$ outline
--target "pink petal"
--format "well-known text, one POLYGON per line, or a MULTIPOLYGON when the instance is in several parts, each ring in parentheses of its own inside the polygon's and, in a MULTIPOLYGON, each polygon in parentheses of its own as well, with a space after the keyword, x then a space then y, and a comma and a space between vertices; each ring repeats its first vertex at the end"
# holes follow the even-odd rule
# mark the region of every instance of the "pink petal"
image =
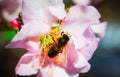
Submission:
POLYGON ((87 23, 85 24, 80 24, 82 23, 75 21, 77 22, 71 23, 66 23, 61 26, 63 31, 68 32, 70 35, 70 40, 74 42, 76 50, 77 49, 81 48, 86 45, 86 39, 83 34, 84 34, 85 31, 89 25, 87 23))
POLYGON ((70 35, 70 40, 73 41, 74 44, 76 49, 79 49, 85 46, 92 40, 95 38, 94 34, 91 29, 89 25, 87 23, 85 24, 81 24, 80 26, 80 23, 76 21, 76 22, 69 24, 62 25, 62 27, 63 31, 68 32, 70 35))
POLYGON ((78 61, 76 61, 76 63, 74 65, 74 70, 75 68, 80 71, 80 73, 84 73, 89 71, 90 68, 90 64, 88 62, 80 52, 77 52, 78 56, 78 61))
POLYGON ((37 77, 53 77, 53 72, 54 74, 53 70, 54 71, 52 66, 50 65, 49 65, 45 66, 45 67, 40 69, 40 72, 37 77))
POLYGON ((78 57, 77 54, 77 52, 74 45, 71 43, 69 43, 66 47, 66 57, 67 55, 66 59, 67 57, 66 62, 66 67, 71 68, 69 67, 73 66, 78 57))
POLYGON ((6 48, 27 48, 25 44, 26 41, 24 40, 20 40, 22 41, 12 42, 10 42, 7 46, 6 44, 6 48))
POLYGON ((30 22, 32 20, 39 20, 43 18, 42 15, 44 15, 43 10, 39 10, 42 9, 42 3, 46 2, 45 1, 37 0, 36 1, 32 0, 23 0, 22 3, 22 10, 21 14, 23 19, 24 24, 30 22))
POLYGON ((58 19, 63 19, 65 16, 66 15, 65 6, 63 2, 63 0, 50 0, 50 4, 48 8, 48 9, 52 15, 56 16, 58 19))
POLYGON ((89 43, 89 41, 93 40, 95 37, 92 30, 90 30, 90 25, 92 24, 99 23, 100 14, 99 13, 94 7, 90 6, 76 6, 78 5, 71 7, 70 10, 67 15, 61 26, 61 27, 63 30, 64 31, 69 33, 71 37, 70 38, 74 43, 75 44, 75 48, 78 49, 79 49, 85 46, 89 43))
POLYGON ((25 30, 29 30, 26 32, 30 32, 26 34, 29 36, 27 37, 39 36, 44 34, 49 33, 50 29, 50 26, 47 24, 41 21, 37 22, 39 21, 35 21, 31 22, 29 25, 25 25, 27 26, 25 30))
POLYGON ((42 22, 33 22, 33 21, 23 26, 19 33, 12 39, 11 43, 6 46, 8 48, 18 48, 16 47, 21 48, 27 48, 29 44, 28 42, 31 41, 33 41, 33 43, 37 42, 36 43, 37 46, 39 42, 39 38, 38 38, 40 35, 48 33, 50 28, 49 26, 42 22), (35 38, 37 39, 33 39, 33 37, 35 38))
POLYGON ((102 39, 104 37, 107 24, 107 22, 103 22, 103 23, 91 25, 91 27, 94 33, 97 33, 102 39))
MULTIPOLYGON (((68 64, 66 69, 67 71, 70 75, 74 75, 78 73, 83 73, 88 72, 90 68, 90 64, 88 62, 80 52, 76 50, 77 54, 77 56, 76 54, 77 58, 74 63, 70 63, 72 64, 69 63, 69 66, 68 64)), ((71 57, 74 57, 72 54, 71 57)), ((73 51, 73 53, 74 53, 74 52, 73 51)))
POLYGON ((85 60, 89 60, 91 58, 97 47, 99 42, 99 41, 98 37, 97 39, 95 39, 92 41, 87 45, 81 49, 80 50, 81 54, 87 59, 85 60))
POLYGON ((82 24, 86 23, 90 24, 95 23, 99 23, 100 14, 99 13, 96 8, 95 8, 92 6, 80 6, 76 5, 76 6, 71 7, 66 17, 65 21, 70 22, 78 21, 82 24))
POLYGON ((94 40, 95 38, 95 36, 91 28, 92 27, 88 27, 83 34, 85 38, 86 39, 88 40, 85 40, 90 42, 94 40))
POLYGON ((71 75, 67 73, 65 69, 58 66, 55 66, 53 67, 54 73, 53 77, 78 77, 78 74, 71 75))
POLYGON ((31 0, 23 0, 23 6, 21 14, 22 14, 23 21, 24 23, 28 23, 33 20, 40 22, 38 21, 44 21, 46 23, 50 23, 56 20, 56 16, 58 18, 63 18, 65 15, 64 6, 62 0, 56 0, 58 1, 54 0, 35 0, 37 1, 31 0), (59 10, 56 11, 57 7, 59 10), (61 12, 58 12, 59 11, 61 12))
POLYGON ((88 27, 84 33, 84 35, 87 40, 85 41, 87 41, 86 46, 82 47, 84 48, 79 49, 82 54, 83 52, 83 54, 87 61, 88 60, 92 57, 92 56, 98 45, 98 43, 100 39, 95 37, 93 32, 90 27, 89 28, 88 27))
POLYGON ((82 57, 82 55, 79 51, 75 49, 73 44, 70 44, 66 46, 66 50, 67 54, 66 52, 67 57, 66 62, 66 67, 65 67, 67 71, 70 75, 74 75, 81 72, 87 72, 89 70, 90 66, 86 59, 85 59, 83 55, 82 57))
POLYGON ((29 52, 27 53, 20 58, 20 60, 17 65, 15 70, 16 74, 21 75, 29 75, 36 74, 38 71, 39 66, 39 62, 38 55, 37 54, 32 52, 29 52))
POLYGON ((26 46, 28 46, 24 48, 28 50, 29 51, 33 51, 33 52, 37 51, 35 52, 40 52, 42 48, 40 45, 40 41, 31 41, 33 40, 26 42, 26 46))
POLYGON ((90 3, 92 1, 90 0, 74 0, 72 1, 76 4, 82 5, 86 5, 90 3))
POLYGON ((40 69, 40 72, 38 76, 36 77, 78 77, 78 74, 73 75, 69 75, 64 68, 57 66, 53 65, 49 65, 45 67, 40 69))

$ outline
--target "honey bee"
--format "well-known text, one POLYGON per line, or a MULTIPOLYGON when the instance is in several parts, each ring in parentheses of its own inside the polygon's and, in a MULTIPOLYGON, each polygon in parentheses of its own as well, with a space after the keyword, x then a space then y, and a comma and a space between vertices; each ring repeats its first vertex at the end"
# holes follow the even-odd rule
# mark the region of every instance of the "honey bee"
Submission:
POLYGON ((68 42, 70 40, 68 35, 63 32, 61 32, 62 37, 58 38, 57 41, 53 38, 55 37, 52 37, 53 41, 55 42, 55 44, 51 46, 48 52, 48 56, 51 58, 53 58, 59 54, 60 53, 62 53, 63 49, 63 48, 68 42))

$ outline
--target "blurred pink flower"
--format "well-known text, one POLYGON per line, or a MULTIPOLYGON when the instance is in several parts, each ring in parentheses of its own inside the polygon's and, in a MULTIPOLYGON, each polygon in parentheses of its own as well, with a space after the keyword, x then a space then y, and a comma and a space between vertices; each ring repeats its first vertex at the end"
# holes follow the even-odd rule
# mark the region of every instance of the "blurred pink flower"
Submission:
POLYGON ((100 18, 100 14, 99 13, 94 7, 90 6, 80 6, 76 5, 71 7, 67 12, 64 9, 64 5, 62 0, 45 0, 43 1, 39 0, 33 1, 35 0, 23 0, 23 7, 21 12, 22 18, 24 24, 20 31, 18 33, 13 39, 10 44, 7 45, 8 48, 24 48, 29 51, 19 59, 21 60, 18 63, 16 67, 16 74, 21 75, 28 75, 37 74, 38 72, 38 77, 78 77, 79 73, 83 73, 87 72, 90 68, 90 63, 89 65, 88 61, 92 56, 97 47, 99 40, 103 37, 105 32, 106 22, 100 23, 99 18, 100 18), (67 35, 67 41, 65 45, 64 46, 60 46, 59 39, 64 37, 65 40, 67 35), (57 46, 58 52, 59 50, 58 54, 51 52, 51 54, 49 54, 51 47, 52 49, 56 48, 57 46), (99 36, 100 37, 95 37, 94 33, 98 34, 99 36))
POLYGON ((12 28, 19 31, 19 30, 22 28, 23 24, 22 18, 19 12, 18 18, 16 18, 11 20, 10 23, 12 26, 12 28))
POLYGON ((22 0, 0 0, 0 18, 4 18, 5 20, 10 21, 12 19, 17 17, 19 12, 20 12, 21 8, 20 10, 21 6, 21 4, 22 0))

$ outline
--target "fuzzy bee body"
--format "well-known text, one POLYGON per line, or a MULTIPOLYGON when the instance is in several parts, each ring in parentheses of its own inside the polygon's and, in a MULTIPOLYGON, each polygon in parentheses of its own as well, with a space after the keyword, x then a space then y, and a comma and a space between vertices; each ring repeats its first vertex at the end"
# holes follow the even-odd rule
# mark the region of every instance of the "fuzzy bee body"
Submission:
POLYGON ((53 46, 51 46, 48 52, 48 56, 51 58, 53 58, 59 54, 60 53, 62 53, 63 49, 63 47, 67 44, 69 40, 69 36, 66 34, 61 33, 62 37, 58 38, 56 42, 54 38, 53 39, 55 43, 53 46))
POLYGON ((51 59, 52 58, 59 54, 61 49, 59 47, 55 46, 51 47, 48 53, 48 55, 51 59))
POLYGON ((64 46, 68 43, 69 39, 68 35, 64 34, 63 33, 63 37, 58 39, 58 45, 59 47, 63 47, 64 46))

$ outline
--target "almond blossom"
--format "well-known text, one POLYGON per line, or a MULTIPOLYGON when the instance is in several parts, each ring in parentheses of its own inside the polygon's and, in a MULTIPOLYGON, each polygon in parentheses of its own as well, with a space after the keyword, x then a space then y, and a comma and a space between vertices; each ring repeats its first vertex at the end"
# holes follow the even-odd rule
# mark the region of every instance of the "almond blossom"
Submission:
POLYGON ((17 75, 21 75, 24 76, 29 75, 38 74, 37 77, 78 77, 79 73, 83 73, 87 72, 90 68, 90 63, 89 65, 88 61, 92 56, 97 47, 100 40, 104 35, 105 33, 106 22, 100 23, 99 19, 100 15, 98 11, 92 6, 79 6, 77 5, 73 6, 66 11, 64 7, 64 4, 62 0, 43 0, 45 1, 39 0, 35 0, 37 1, 31 0, 23 0, 22 10, 21 13, 23 24, 21 29, 20 30, 13 39, 10 44, 7 45, 7 48, 23 48, 27 50, 28 52, 21 57, 20 60, 17 65, 15 71, 17 75), (95 33, 98 34, 99 38, 95 36, 95 33))

